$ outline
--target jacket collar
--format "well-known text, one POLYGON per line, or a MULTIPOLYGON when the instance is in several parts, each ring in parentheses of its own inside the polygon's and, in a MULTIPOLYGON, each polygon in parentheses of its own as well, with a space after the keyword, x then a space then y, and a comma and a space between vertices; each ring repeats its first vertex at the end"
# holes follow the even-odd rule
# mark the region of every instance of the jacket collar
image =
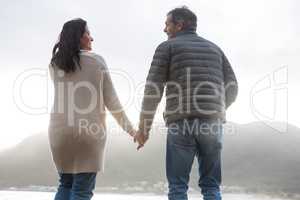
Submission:
POLYGON ((89 50, 80 49, 80 52, 89 52, 89 50))
POLYGON ((176 33, 175 36, 175 37, 185 35, 191 34, 192 35, 196 35, 198 34, 194 31, 190 30, 184 30, 186 31, 181 31, 176 33))

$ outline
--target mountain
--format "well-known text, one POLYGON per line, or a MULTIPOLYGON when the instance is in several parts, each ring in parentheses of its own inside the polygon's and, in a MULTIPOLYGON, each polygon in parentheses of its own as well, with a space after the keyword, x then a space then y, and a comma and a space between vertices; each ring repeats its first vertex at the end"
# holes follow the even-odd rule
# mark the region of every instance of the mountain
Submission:
MULTIPOLYGON (((291 125, 288 126, 288 132, 284 133, 280 133, 261 122, 254 122, 254 123, 239 125, 241 124, 228 123, 225 128, 223 152, 222 158, 223 166, 223 184, 226 188, 230 188, 238 187, 251 192, 269 192, 300 193, 300 129, 291 125)), ((139 152, 136 151, 136 146, 128 136, 123 133, 110 133, 107 147, 105 173, 98 175, 97 184, 98 187, 112 188, 113 187, 122 190, 129 190, 133 185, 137 190, 145 187, 147 191, 160 191, 166 189, 165 180, 165 153, 166 131, 155 129, 151 135, 149 141, 143 149, 139 152)), ((49 148, 47 133, 40 133, 29 137, 13 148, 0 153, 0 187, 21 187, 33 185, 53 186, 57 185, 57 175, 52 160, 49 148)), ((191 186, 196 189, 197 177, 197 163, 195 162, 193 167, 193 171, 191 177, 191 186)))

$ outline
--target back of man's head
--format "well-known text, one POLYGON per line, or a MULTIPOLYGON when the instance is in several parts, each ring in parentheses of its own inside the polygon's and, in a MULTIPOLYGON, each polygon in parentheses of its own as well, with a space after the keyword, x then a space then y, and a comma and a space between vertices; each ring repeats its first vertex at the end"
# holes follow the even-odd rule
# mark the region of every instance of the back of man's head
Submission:
POLYGON ((183 25, 183 31, 196 31, 197 27, 197 17, 188 7, 184 6, 183 7, 177 8, 174 9, 167 13, 169 14, 166 15, 170 15, 172 19, 172 21, 175 25, 179 23, 182 23, 183 25))

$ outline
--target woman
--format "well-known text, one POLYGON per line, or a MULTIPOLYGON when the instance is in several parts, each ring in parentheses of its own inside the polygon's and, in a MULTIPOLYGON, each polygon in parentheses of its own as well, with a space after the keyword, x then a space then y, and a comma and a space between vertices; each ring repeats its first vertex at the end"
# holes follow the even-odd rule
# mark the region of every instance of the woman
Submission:
POLYGON ((60 184, 54 200, 85 200, 92 199, 96 176, 98 171, 103 171, 104 150, 106 142, 105 113, 105 107, 109 110, 122 128, 132 136, 136 133, 122 108, 115 91, 109 74, 105 62, 102 57, 91 52, 93 39, 90 35, 86 22, 82 19, 75 19, 65 23, 61 32, 58 43, 53 47, 53 54, 49 68, 55 91, 54 102, 51 114, 49 128, 49 138, 51 150, 54 162, 60 178, 60 184))

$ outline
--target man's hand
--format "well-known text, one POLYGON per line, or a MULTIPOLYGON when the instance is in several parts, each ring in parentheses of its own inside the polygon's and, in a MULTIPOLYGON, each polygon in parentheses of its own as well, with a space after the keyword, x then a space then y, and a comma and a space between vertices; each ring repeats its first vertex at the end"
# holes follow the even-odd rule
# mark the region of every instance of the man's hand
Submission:
POLYGON ((144 145, 147 141, 149 137, 149 134, 144 133, 140 131, 137 131, 135 136, 134 137, 134 143, 138 142, 138 145, 137 150, 138 150, 144 146, 144 145))

